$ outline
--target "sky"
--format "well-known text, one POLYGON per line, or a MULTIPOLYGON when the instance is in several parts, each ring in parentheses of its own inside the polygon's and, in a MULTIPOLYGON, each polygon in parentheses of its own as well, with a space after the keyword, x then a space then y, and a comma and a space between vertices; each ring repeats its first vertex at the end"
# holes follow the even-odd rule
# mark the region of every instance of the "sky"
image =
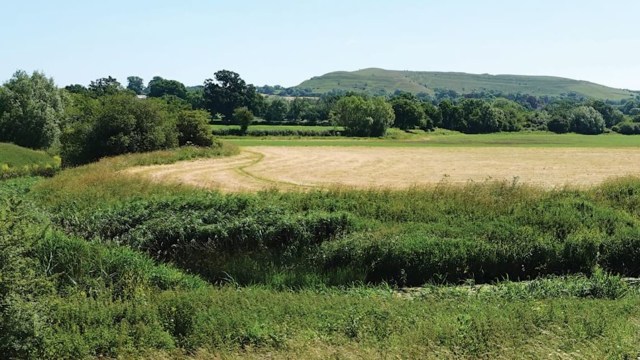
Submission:
POLYGON ((250 84, 294 86, 311 77, 339 70, 350 71, 372 67, 396 70, 441 71, 500 74, 549 75, 590 81, 614 87, 640 90, 640 0, 548 0, 526 1, 502 0, 386 0, 289 0, 254 1, 178 0, 117 0, 101 1, 79 0, 0 0, 0 82, 9 79, 16 70, 41 71, 53 78, 59 86, 78 83, 85 85, 99 77, 114 76, 126 85, 126 76, 137 75, 148 81, 155 75, 177 80, 189 85, 198 85, 221 69, 236 71, 250 84))

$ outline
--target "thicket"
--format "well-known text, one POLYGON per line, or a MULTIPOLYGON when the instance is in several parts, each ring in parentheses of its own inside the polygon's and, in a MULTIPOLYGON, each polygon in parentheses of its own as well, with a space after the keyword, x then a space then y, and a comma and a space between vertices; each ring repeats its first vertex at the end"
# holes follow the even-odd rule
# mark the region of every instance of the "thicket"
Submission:
MULTIPOLYGON (((395 292, 389 287, 356 287, 346 290, 317 287, 313 290, 277 291, 262 287, 241 288, 229 274, 224 287, 214 287, 197 276, 186 274, 172 266, 159 265, 148 256, 124 246, 124 241, 92 241, 63 233, 49 222, 50 213, 38 205, 43 198, 30 196, 30 189, 42 180, 26 178, 0 182, 0 226, 0 353, 6 358, 35 359, 45 358, 130 357, 179 357, 198 354, 207 357, 279 355, 296 357, 312 352, 322 358, 342 349, 367 357, 400 354, 418 356, 427 352, 453 357, 515 356, 523 351, 545 355, 560 348, 567 354, 586 350, 603 357, 621 357, 635 355, 637 336, 633 322, 638 316, 637 291, 616 277, 598 270, 589 278, 582 276, 542 279, 527 283, 503 283, 490 287, 428 288, 412 293, 395 292)), ((256 244, 253 235, 235 253, 263 252, 263 247, 292 246, 281 241, 287 238, 326 239, 335 229, 352 230, 368 224, 358 224, 358 219, 313 210, 321 204, 344 204, 356 214, 372 214, 348 198, 368 196, 363 194, 342 194, 339 203, 332 203, 320 194, 311 194, 309 198, 280 194, 253 198, 209 194, 198 202, 195 196, 184 203, 177 194, 168 198, 159 191, 152 217, 168 209, 181 207, 186 219, 207 209, 213 218, 229 208, 242 214, 239 222, 250 226, 234 226, 230 216, 225 216, 226 229, 271 229, 272 244, 256 244), (261 228, 254 228, 270 218, 272 223, 261 228), (253 226, 248 217, 262 217, 253 226), (289 222, 276 214, 288 212, 289 222), (268 213, 260 215, 259 208, 267 209, 268 213)), ((131 214, 119 191, 100 199, 131 214)), ((606 192, 601 196, 627 209, 635 204, 615 199, 616 194, 627 200, 624 192, 606 192)), ((235 251, 232 243, 216 242, 216 246, 224 252, 235 251)), ((407 216, 401 209, 372 218, 407 216)), ((81 202, 75 207, 82 217, 92 211, 81 202)), ((96 215, 105 213, 114 211, 98 206, 96 215)), ((149 190, 137 193, 150 196, 149 190)), ((145 205, 138 201, 132 208, 145 205)))

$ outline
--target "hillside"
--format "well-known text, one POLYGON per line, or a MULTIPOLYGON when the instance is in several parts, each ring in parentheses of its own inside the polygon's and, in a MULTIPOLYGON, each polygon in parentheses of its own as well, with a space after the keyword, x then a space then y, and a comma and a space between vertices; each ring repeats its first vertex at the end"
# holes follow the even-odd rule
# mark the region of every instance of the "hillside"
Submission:
POLYGON ((371 68, 351 72, 339 71, 312 78, 301 83, 297 88, 309 88, 315 93, 325 93, 335 89, 340 90, 364 91, 373 94, 393 92, 399 90, 415 93, 424 92, 431 94, 437 89, 453 90, 459 93, 470 93, 474 91, 500 91, 506 93, 523 93, 538 96, 558 96, 573 92, 586 97, 601 99, 619 100, 635 96, 634 92, 627 90, 613 88, 589 82, 557 77, 542 76, 471 74, 454 72, 431 72, 399 71, 371 68))
POLYGON ((35 165, 44 166, 49 165, 53 166, 55 162, 53 158, 44 152, 32 150, 30 149, 7 143, 0 143, 0 165, 5 164, 11 168, 35 165))

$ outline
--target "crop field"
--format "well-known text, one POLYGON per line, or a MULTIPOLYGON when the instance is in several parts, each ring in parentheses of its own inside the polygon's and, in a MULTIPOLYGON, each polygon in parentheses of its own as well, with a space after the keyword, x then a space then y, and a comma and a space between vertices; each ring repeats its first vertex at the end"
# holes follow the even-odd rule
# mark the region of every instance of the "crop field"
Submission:
POLYGON ((167 181, 230 191, 251 191, 275 188, 286 190, 342 186, 358 188, 407 188, 413 186, 432 186, 443 182, 455 184, 493 180, 502 181, 513 181, 550 188, 567 186, 584 187, 595 185, 615 176, 640 175, 640 149, 624 148, 613 149, 601 148, 456 147, 321 147, 262 146, 244 148, 239 155, 226 158, 202 160, 166 165, 132 168, 129 172, 148 176, 159 181, 167 181))

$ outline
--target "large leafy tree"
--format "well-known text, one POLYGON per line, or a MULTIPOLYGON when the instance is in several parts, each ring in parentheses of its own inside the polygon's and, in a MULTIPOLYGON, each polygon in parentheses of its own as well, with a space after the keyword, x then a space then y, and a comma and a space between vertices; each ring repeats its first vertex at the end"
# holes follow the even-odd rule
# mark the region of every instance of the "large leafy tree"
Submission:
POLYGON ((253 85, 247 85, 240 75, 232 71, 226 70, 221 70, 214 74, 214 79, 206 79, 204 85, 204 100, 206 109, 213 115, 218 114, 222 114, 227 121, 233 119, 233 113, 235 109, 242 107, 246 107, 255 112, 256 112, 257 99, 259 95, 253 85))
POLYGON ((47 78, 43 73, 35 72, 30 76, 25 71, 18 71, 13 76, 0 90, 0 141, 12 142, 18 145, 36 149, 44 149, 53 145, 58 138, 60 131, 59 125, 64 115, 62 98, 60 92, 51 78, 47 78))
POLYGON ((279 122, 284 121, 287 115, 288 111, 288 107, 287 103, 283 100, 279 99, 274 99, 276 100, 271 101, 267 107, 266 114, 265 112, 264 118, 268 121, 279 122))
POLYGON ((89 91, 93 96, 98 97, 108 95, 114 95, 123 90, 122 85, 116 80, 118 79, 109 76, 105 78, 100 78, 96 80, 91 82, 88 88, 89 91))
POLYGON ((425 113, 423 108, 420 103, 420 101, 411 94, 403 94, 398 95, 391 99, 391 103, 395 116, 394 126, 403 130, 413 129, 418 126, 424 123, 425 117, 425 113))
POLYGON ((570 122, 572 131, 582 134, 599 134, 604 132, 605 128, 605 121, 600 113, 592 107, 588 106, 579 106, 571 111, 569 115, 569 122, 570 122))
POLYGON ((140 95, 143 94, 145 90, 144 81, 141 77, 135 76, 130 76, 127 78, 128 82, 127 89, 133 91, 136 95, 140 95))
POLYGON ((156 76, 149 82, 148 87, 148 95, 151 97, 160 97, 164 96, 169 95, 175 96, 182 99, 187 99, 187 92, 186 88, 184 84, 178 81, 174 80, 163 79, 162 77, 156 76))
POLYGON ((392 106, 383 99, 378 97, 370 99, 355 95, 349 95, 337 101, 332 112, 332 117, 337 125, 344 126, 347 133, 354 136, 384 136, 388 128, 393 124, 395 117, 392 106))
POLYGON ((62 150, 62 157, 66 164, 79 164, 94 161, 103 157, 128 153, 150 151, 174 147, 178 145, 178 132, 174 116, 170 114, 166 103, 155 99, 141 100, 126 93, 104 96, 92 102, 78 102, 74 105, 77 116, 73 119, 69 119, 63 133, 62 150))

